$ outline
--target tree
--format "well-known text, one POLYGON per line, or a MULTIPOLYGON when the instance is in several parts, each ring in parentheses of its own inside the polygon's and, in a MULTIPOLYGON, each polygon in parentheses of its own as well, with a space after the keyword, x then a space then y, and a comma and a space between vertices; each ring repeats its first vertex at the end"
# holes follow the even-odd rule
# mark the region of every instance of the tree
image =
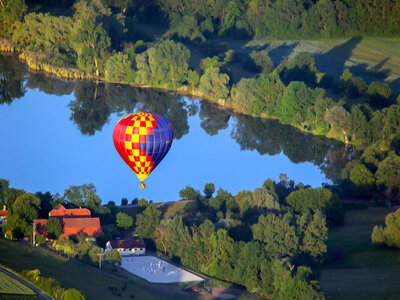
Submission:
POLYGON ((12 30, 12 26, 15 22, 20 21, 27 10, 27 5, 25 4, 25 0, 4 0, 0 2, 0 36, 9 36, 12 30))
POLYGON ((344 139, 346 146, 348 143, 348 134, 350 127, 350 114, 341 106, 334 106, 326 111, 325 116, 325 118, 331 129, 332 133, 336 135, 343 134, 344 139))
POLYGON ((40 200, 36 196, 31 193, 25 193, 17 198, 13 204, 11 210, 11 212, 8 216, 7 226, 6 230, 11 230, 16 237, 20 236, 31 237, 33 233, 33 229, 32 226, 33 220, 37 218, 40 207, 40 200))
POLYGON ((98 214, 103 214, 109 212, 108 208, 102 205, 100 198, 97 193, 95 186, 92 184, 84 184, 80 186, 69 186, 69 188, 65 190, 62 199, 64 202, 73 204, 74 206, 79 207, 83 206, 89 208, 94 212, 98 214))
POLYGON ((46 231, 48 235, 49 238, 54 239, 58 239, 60 235, 61 235, 63 231, 62 228, 60 221, 56 218, 50 218, 47 223, 46 226, 46 231))
POLYGON ((130 216, 122 212, 118 212, 116 216, 116 222, 117 226, 125 230, 128 230, 131 226, 132 228, 133 222, 133 218, 130 216))
POLYGON ((65 291, 64 298, 62 299, 67 300, 84 300, 86 299, 84 295, 79 291, 75 289, 71 288, 65 291))
POLYGON ((385 244, 389 247, 400 248, 400 208, 394 212, 388 214, 385 219, 385 227, 377 225, 374 227, 371 238, 373 243, 378 245, 381 244, 385 244))
POLYGON ((162 245, 163 246, 163 250, 165 255, 170 251, 171 243, 171 237, 172 235, 168 228, 168 226, 158 225, 156 232, 157 230, 158 239, 162 245))
POLYGON ((135 72, 132 67, 132 63, 127 55, 121 52, 119 52, 114 55, 109 57, 106 62, 105 67, 105 79, 112 82, 126 82, 130 83, 135 81, 135 72))
POLYGON ((154 232, 157 226, 159 225, 160 221, 161 212, 160 211, 155 205, 149 205, 141 214, 137 215, 136 226, 136 230, 141 237, 147 238, 151 236, 154 232))
POLYGON ((258 51, 258 52, 254 50, 250 53, 249 58, 251 59, 250 61, 246 61, 246 63, 245 67, 248 69, 257 73, 261 72, 265 74, 270 74, 268 73, 272 72, 274 66, 272 61, 269 56, 267 51, 266 50, 258 51))
POLYGON ((375 176, 378 187, 383 188, 387 187, 395 191, 400 189, 400 157, 393 153, 390 153, 387 158, 380 163, 375 176))
POLYGON ((119 253, 117 249, 113 249, 115 250, 110 250, 105 252, 106 259, 113 263, 114 265, 118 264, 120 265, 122 261, 122 257, 120 253, 119 253))
POLYGON ((128 199, 126 198, 122 198, 121 201, 121 206, 124 206, 128 204, 128 199))
POLYGON ((95 74, 98 78, 103 70, 106 59, 108 55, 110 44, 111 46, 110 38, 100 23, 96 23, 95 19, 83 19, 75 34, 72 37, 72 43, 78 55, 77 66, 83 70, 91 74, 95 74))
POLYGON ((391 90, 388 84, 383 82, 376 81, 372 81, 367 90, 368 101, 371 105, 375 107, 380 108, 390 105, 391 90))
POLYGON ((329 220, 334 224, 340 224, 343 220, 343 208, 340 201, 339 197, 335 194, 334 194, 329 190, 323 187, 317 188, 308 188, 291 192, 286 198, 286 203, 292 207, 293 207, 296 212, 306 213, 310 210, 314 212, 318 210, 324 212, 329 220))
POLYGON ((221 73, 218 68, 210 68, 201 76, 200 81, 199 88, 203 95, 208 98, 214 100, 225 99, 228 97, 229 91, 228 89, 229 77, 227 74, 221 73))
POLYGON ((36 236, 36 241, 39 245, 42 244, 46 243, 46 237, 44 235, 40 235, 40 234, 36 236))
POLYGON ((213 193, 215 192, 215 185, 212 183, 206 183, 204 187, 204 191, 203 191, 207 199, 211 198, 213 193))
POLYGON ((184 189, 179 192, 180 197, 184 200, 195 200, 200 197, 200 192, 197 190, 196 190, 189 185, 187 185, 184 189))
POLYGON ((166 40, 159 44, 158 44, 142 53, 137 55, 136 58, 137 73, 136 82, 145 84, 149 83, 157 86, 161 86, 165 85, 169 88, 176 88, 182 85, 187 80, 188 68, 188 64, 190 56, 190 52, 182 43, 176 43, 171 40, 166 40))
POLYGON ((305 120, 305 113, 309 106, 312 105, 312 97, 310 91, 307 87, 304 82, 292 81, 286 88, 283 93, 282 101, 282 105, 281 120, 284 124, 293 124, 298 125, 305 120))
POLYGON ((89 256, 94 263, 99 263, 100 265, 100 262, 102 259, 101 255, 103 254, 102 248, 98 247, 92 247, 89 251, 89 256))
POLYGON ((254 239, 263 242, 265 250, 268 256, 273 257, 277 257, 294 256, 298 254, 299 248, 299 238, 296 233, 293 215, 290 212, 283 215, 270 214, 262 215, 258 218, 258 222, 251 227, 254 239))
POLYGON ((367 169, 367 167, 362 164, 359 164, 352 169, 350 173, 350 180, 353 186, 353 191, 356 196, 367 196, 373 189, 375 185, 375 178, 373 174, 367 169))

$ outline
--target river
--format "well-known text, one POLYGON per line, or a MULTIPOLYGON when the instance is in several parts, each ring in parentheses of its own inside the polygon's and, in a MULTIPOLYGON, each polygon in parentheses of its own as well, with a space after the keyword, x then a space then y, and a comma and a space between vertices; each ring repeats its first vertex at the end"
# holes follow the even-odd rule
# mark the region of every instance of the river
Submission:
POLYGON ((282 172, 291 180, 316 187, 338 176, 346 159, 343 154, 344 146, 338 142, 325 138, 302 133, 298 130, 275 121, 234 114, 211 103, 155 90, 86 81, 64 81, 37 73, 32 73, 13 56, 0 56, 1 85, 0 90, 0 178, 9 179, 11 187, 20 188, 30 192, 47 191, 60 194, 71 185, 94 184, 103 203, 114 200, 118 205, 123 196, 130 201, 136 197, 159 202, 179 200, 179 191, 189 185, 201 191, 206 183, 213 182, 217 189, 222 188, 234 194, 241 190, 251 190, 260 186, 268 178, 278 181, 282 172), (146 180, 147 188, 143 190, 139 189, 139 180, 118 155, 112 142, 112 132, 115 124, 123 115, 142 110, 147 110, 164 116, 172 126, 175 138, 169 152, 162 162, 146 180))

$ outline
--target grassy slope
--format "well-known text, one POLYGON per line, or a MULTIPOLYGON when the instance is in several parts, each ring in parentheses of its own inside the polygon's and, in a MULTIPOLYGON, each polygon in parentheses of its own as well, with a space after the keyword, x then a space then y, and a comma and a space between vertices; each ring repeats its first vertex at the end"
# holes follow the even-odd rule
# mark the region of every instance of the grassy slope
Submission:
POLYGON ((384 223, 384 219, 387 214, 397 208, 373 208, 368 210, 347 211, 346 216, 345 225, 330 232, 329 235, 328 245, 338 247, 343 254, 342 258, 331 263, 324 267, 320 281, 320 283, 327 296, 333 299, 400 299, 400 251, 398 250, 384 248, 380 249, 374 248, 371 244, 371 236, 373 225, 384 223))
POLYGON ((32 295, 36 294, 35 292, 25 285, 6 274, 2 272, 0 272, 0 294, 17 294, 24 295, 24 294, 28 295, 32 295))
MULTIPOLYGON (((81 291, 86 297, 86 299, 102 299, 112 297, 107 286, 112 286, 120 289, 125 285, 123 280, 110 277, 71 261, 40 248, 33 248, 16 242, 0 239, 0 263, 19 272, 28 269, 39 269, 45 277, 51 277, 59 281, 64 288, 75 288, 81 291)), ((149 300, 156 299, 170 299, 152 290, 148 289, 130 281, 126 290, 119 299, 130 299, 131 294, 135 295, 135 299, 145 299, 149 300)), ((173 299, 183 299, 179 296, 174 296, 173 299)))

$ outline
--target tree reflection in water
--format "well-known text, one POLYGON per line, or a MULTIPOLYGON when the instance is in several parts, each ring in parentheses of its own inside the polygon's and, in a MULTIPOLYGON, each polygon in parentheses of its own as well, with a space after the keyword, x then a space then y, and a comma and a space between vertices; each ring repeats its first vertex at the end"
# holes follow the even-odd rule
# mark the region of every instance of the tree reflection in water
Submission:
POLYGON ((303 133, 293 127, 281 125, 278 121, 251 117, 243 115, 235 114, 228 110, 219 108, 216 104, 205 101, 200 102, 183 98, 183 97, 153 89, 144 89, 135 87, 89 81, 65 81, 49 77, 39 73, 34 74, 27 71, 25 66, 18 61, 15 56, 0 56, 1 90, 0 104, 6 103, 10 104, 15 99, 23 97, 27 88, 38 89, 47 94, 60 95, 69 95, 74 91, 75 99, 68 104, 71 111, 70 118, 84 135, 94 135, 96 131, 101 131, 103 127, 108 121, 112 113, 123 115, 140 110, 148 110, 163 116, 168 120, 174 131, 175 138, 179 139, 189 132, 188 117, 198 113, 203 130, 210 135, 216 135, 219 131, 229 127, 229 121, 233 115, 235 120, 232 130, 231 136, 240 146, 242 150, 255 150, 261 154, 276 155, 282 152, 294 163, 309 162, 320 167, 328 179, 334 180, 338 178, 347 159, 343 152, 343 145, 339 142, 322 137, 303 133))

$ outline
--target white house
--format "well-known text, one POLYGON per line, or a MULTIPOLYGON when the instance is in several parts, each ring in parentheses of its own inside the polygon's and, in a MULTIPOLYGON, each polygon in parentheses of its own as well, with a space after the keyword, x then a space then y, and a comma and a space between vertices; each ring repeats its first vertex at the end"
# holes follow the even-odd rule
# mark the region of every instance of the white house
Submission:
POLYGON ((115 249, 123 256, 138 255, 145 255, 146 249, 145 244, 143 239, 129 239, 125 240, 111 240, 106 243, 106 251, 107 251, 115 249))

